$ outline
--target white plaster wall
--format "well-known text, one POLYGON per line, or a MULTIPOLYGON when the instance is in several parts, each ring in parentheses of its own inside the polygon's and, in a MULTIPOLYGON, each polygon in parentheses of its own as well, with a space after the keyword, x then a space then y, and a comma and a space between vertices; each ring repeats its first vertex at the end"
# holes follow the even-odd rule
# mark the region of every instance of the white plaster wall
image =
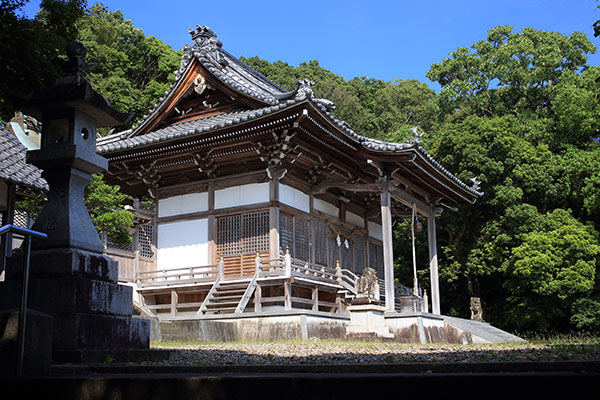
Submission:
POLYGON ((368 232, 370 237, 383 241, 383 238, 382 225, 374 223, 375 222, 368 221, 368 232))
POLYGON ((315 198, 313 200, 313 207, 317 210, 332 216, 339 218, 339 208, 325 201, 315 198))
POLYGON ((208 211, 208 195, 205 191, 204 193, 193 193, 175 196, 163 199, 159 199, 158 204, 158 217, 164 217, 185 214, 195 212, 208 211))
POLYGON ((347 211, 345 217, 347 222, 348 222, 359 227, 363 227, 364 229, 364 219, 363 217, 353 213, 347 211))
POLYGON ((157 261, 157 269, 171 269, 195 266, 199 266, 210 265, 208 258, 208 219, 198 219, 196 220, 181 221, 166 223, 162 223, 158 225, 157 261))
POLYGON ((215 208, 218 209, 253 204, 265 202, 269 202, 269 182, 257 183, 231 187, 217 190, 215 192, 215 208))
POLYGON ((279 184, 279 201, 282 203, 303 211, 309 214, 310 210, 310 196, 301 191, 287 185, 279 184))

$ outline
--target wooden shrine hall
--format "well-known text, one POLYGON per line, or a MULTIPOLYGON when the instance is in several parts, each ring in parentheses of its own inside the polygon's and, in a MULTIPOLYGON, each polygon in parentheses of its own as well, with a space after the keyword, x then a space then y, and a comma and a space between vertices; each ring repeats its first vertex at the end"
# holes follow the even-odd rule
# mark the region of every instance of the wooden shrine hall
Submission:
POLYGON ((226 313, 238 314, 297 309, 342 314, 356 294, 356 280, 367 266, 375 270, 380 280, 381 301, 388 310, 401 309, 403 298, 419 311, 428 311, 421 291, 394 284, 392 222, 393 216, 410 217, 414 211, 427 220, 431 276, 431 312, 440 314, 435 226, 436 217, 445 209, 474 202, 481 194, 476 186, 468 187, 431 158, 419 143, 417 130, 413 141, 405 143, 390 143, 363 137, 332 115, 333 103, 314 97, 310 80, 299 81, 297 90, 289 93, 224 50, 215 33, 202 25, 190 31, 194 44, 184 47, 182 62, 171 88, 132 129, 98 139, 97 152, 109 160, 108 182, 120 185, 123 191, 145 201, 144 217, 137 228, 134 249, 109 252, 131 270, 120 275, 135 285, 143 306, 159 317, 187 316, 197 318, 226 313))

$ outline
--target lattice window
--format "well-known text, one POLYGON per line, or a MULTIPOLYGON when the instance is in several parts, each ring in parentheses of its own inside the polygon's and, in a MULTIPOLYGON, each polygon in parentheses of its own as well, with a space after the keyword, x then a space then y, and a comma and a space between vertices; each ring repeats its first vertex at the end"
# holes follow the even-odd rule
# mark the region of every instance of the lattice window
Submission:
POLYGON ((341 259, 342 268, 346 268, 356 273, 361 274, 365 266, 365 237, 355 234, 349 242, 349 247, 347 250, 342 243, 341 249, 342 257, 341 259))
POLYGON ((310 259, 310 226, 309 221, 297 218, 295 218, 294 222, 294 256, 300 260, 309 261, 310 259))
POLYGON ((310 261, 310 225, 309 221, 283 213, 280 213, 279 229, 280 239, 280 248, 282 253, 284 252, 286 247, 288 247, 291 255, 295 258, 306 261, 310 261))
POLYGON ((377 273, 378 278, 383 279, 384 275, 383 247, 369 241, 369 267, 375 269, 377 273))
POLYGON ((269 211, 259 212, 220 217, 216 221, 216 230, 217 256, 226 256, 259 252, 261 253, 269 251, 269 211))
POLYGON ((269 212, 267 211, 247 214, 242 215, 242 252, 244 253, 269 252, 269 212))
MULTIPOLYGON (((337 260, 341 260, 340 246, 337 245, 337 240, 327 222, 317 219, 315 219, 313 223, 313 230, 314 238, 313 242, 315 246, 315 255, 316 263, 328 266, 332 268, 335 268, 337 260)), ((334 227, 336 230, 341 232, 341 228, 334 227)))
POLYGON ((132 242, 128 244, 124 244, 118 241, 113 240, 108 234, 106 237, 106 246, 107 248, 111 248, 129 251, 134 251, 133 246, 134 244, 132 240, 132 242))
POLYGON ((328 264, 328 251, 327 247, 328 239, 327 231, 328 227, 325 221, 317 219, 313 220, 313 241, 315 248, 315 258, 314 262, 317 264, 326 265, 328 264))
POLYGON ((24 228, 29 228, 30 226, 29 222, 29 218, 26 212, 15 210, 14 214, 13 225, 24 228))
POLYGON ((138 225, 137 229, 138 247, 140 258, 149 259, 153 259, 154 255, 153 248, 154 241, 153 240, 153 224, 144 224, 142 225, 138 225))
POLYGON ((240 241, 241 237, 241 215, 231 215, 233 216, 228 216, 217 218, 216 236, 217 248, 217 252, 219 256, 226 256, 240 254, 241 252, 241 245, 240 241))
POLYGON ((289 248, 292 255, 293 255, 294 243, 294 220, 293 216, 282 213, 280 213, 279 227, 280 247, 280 252, 284 253, 286 248, 289 248))

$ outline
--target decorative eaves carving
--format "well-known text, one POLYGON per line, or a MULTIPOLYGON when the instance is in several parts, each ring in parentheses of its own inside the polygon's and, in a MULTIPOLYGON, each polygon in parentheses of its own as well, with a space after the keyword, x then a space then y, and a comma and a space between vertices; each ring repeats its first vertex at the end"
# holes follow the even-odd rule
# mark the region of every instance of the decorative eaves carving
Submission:
POLYGON ((118 171, 114 172, 109 172, 113 175, 131 185, 128 181, 132 181, 143 182, 147 187, 147 192, 150 197, 154 199, 156 195, 156 190, 162 177, 158 172, 154 165, 160 160, 156 160, 149 164, 143 165, 130 166, 123 162, 116 163, 114 164, 118 171))
POLYGON ((216 172, 218 168, 217 164, 216 164, 211 156, 212 149, 207 152, 201 153, 197 153, 193 155, 194 159, 194 163, 198 166, 198 170, 207 174, 208 177, 211 178, 216 177, 216 172))

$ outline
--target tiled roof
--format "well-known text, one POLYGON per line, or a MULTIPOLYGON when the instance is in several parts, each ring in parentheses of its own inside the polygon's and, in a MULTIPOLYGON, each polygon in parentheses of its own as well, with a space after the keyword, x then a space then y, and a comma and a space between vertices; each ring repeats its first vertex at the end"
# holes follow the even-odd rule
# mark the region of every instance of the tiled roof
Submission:
POLYGON ((234 110, 181 122, 175 123, 144 135, 128 137, 128 131, 123 132, 97 139, 97 153, 102 154, 124 150, 167 141, 192 135, 201 134, 213 130, 235 125, 264 116, 283 109, 296 102, 290 99, 288 102, 271 106, 255 109, 234 110))
POLYGON ((192 46, 186 45, 183 50, 183 55, 180 68, 175 75, 175 82, 171 85, 171 89, 166 92, 137 125, 130 130, 99 139, 97 143, 99 154, 105 154, 162 142, 239 124, 292 106, 304 100, 310 101, 344 134, 350 139, 371 151, 391 153, 414 149, 420 153, 445 175, 460 186, 476 196, 481 196, 482 193, 462 182, 439 164, 416 142, 394 143, 368 138, 353 131, 347 122, 338 119, 331 113, 334 103, 325 99, 318 99, 313 96, 312 83, 306 79, 298 82, 299 88, 293 92, 286 91, 223 49, 222 44, 212 30, 205 26, 196 26, 196 30, 189 30, 193 40, 192 46), (143 135, 136 135, 136 131, 160 112, 163 106, 181 82, 184 75, 194 59, 198 60, 206 69, 228 87, 263 103, 265 107, 249 110, 237 110, 177 123, 143 135))
POLYGON ((41 176, 41 171, 36 167, 25 162, 25 157, 27 149, 9 132, 5 129, 4 125, 0 124, 0 179, 19 185, 22 190, 48 191, 48 186, 45 180, 41 176))

